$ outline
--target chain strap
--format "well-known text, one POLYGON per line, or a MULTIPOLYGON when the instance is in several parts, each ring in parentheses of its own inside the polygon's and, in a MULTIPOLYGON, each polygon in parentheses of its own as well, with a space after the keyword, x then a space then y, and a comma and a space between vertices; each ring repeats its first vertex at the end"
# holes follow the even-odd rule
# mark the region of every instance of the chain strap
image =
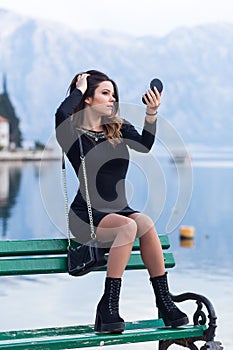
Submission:
POLYGON ((94 239, 96 238, 96 236, 94 228, 93 219, 92 210, 89 193, 88 188, 87 172, 86 171, 85 158, 84 156, 80 156, 83 172, 84 182, 85 188, 85 192, 87 207, 89 219, 90 228, 91 234, 91 238, 94 239))
POLYGON ((71 246, 71 234, 69 224, 69 209, 68 200, 67 183, 66 173, 65 164, 65 160, 64 153, 62 150, 62 174, 63 186, 64 200, 65 206, 66 224, 67 233, 68 243, 68 250, 71 246))
MULTIPOLYGON (((90 227, 90 235, 93 240, 96 238, 96 234, 94 229, 93 216, 91 204, 88 187, 87 171, 86 170, 85 158, 82 145, 81 137, 80 135, 78 136, 80 148, 80 157, 83 173, 85 192, 86 201, 90 227)), ((67 226, 68 248, 70 248, 71 244, 71 234, 69 224, 69 209, 68 200, 67 181, 65 165, 65 160, 64 153, 62 150, 62 167, 63 187, 65 204, 66 222, 67 226)))

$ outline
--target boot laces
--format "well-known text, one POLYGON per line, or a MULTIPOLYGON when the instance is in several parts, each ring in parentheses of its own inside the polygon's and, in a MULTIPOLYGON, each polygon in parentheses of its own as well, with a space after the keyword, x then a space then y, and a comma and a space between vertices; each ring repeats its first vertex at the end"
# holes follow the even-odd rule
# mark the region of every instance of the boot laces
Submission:
POLYGON ((158 285, 160 292, 160 297, 163 304, 165 308, 169 311, 171 311, 177 309, 177 308, 173 301, 172 301, 170 293, 168 289, 168 286, 163 284, 158 283, 158 285))
POLYGON ((162 298, 161 299, 165 307, 168 311, 171 311, 177 309, 176 305, 174 303, 171 298, 170 294, 169 294, 165 296, 160 297, 162 298))
POLYGON ((109 310, 111 314, 118 314, 119 312, 119 301, 120 287, 120 283, 115 283, 111 281, 110 291, 109 300, 109 310))

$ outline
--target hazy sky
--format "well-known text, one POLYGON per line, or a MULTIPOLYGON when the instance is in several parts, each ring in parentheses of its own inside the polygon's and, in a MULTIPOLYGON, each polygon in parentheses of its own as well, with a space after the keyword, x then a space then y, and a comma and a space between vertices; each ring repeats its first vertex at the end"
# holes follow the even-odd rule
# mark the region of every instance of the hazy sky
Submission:
POLYGON ((228 22, 233 23, 233 0, 159 0, 144 0, 140 1, 124 0, 117 0, 113 1, 107 0, 57 0, 56 2, 52 0, 0 0, 0 8, 10 9, 21 14, 32 16, 38 18, 48 19, 58 21, 66 24, 78 31, 106 29, 132 34, 137 36, 146 35, 162 35, 166 34, 174 28, 182 26, 191 26, 201 24, 217 22, 228 22))

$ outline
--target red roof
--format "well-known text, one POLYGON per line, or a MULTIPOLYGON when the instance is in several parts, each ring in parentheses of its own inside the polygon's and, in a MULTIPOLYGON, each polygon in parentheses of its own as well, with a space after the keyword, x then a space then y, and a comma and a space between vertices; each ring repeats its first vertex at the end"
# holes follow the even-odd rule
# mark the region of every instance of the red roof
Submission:
POLYGON ((9 123, 9 121, 5 118, 1 116, 0 117, 0 124, 1 122, 5 123, 9 123))

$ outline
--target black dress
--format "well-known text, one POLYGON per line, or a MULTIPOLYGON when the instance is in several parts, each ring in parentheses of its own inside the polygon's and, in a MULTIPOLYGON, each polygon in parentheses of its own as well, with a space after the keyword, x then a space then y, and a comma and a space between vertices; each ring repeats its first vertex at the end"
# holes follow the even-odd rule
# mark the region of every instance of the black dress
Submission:
POLYGON ((84 133, 80 133, 72 124, 71 116, 82 97, 81 90, 75 89, 61 104, 57 110, 56 115, 56 132, 57 140, 69 159, 79 180, 79 189, 71 205, 69 216, 70 222, 70 228, 73 235, 81 242, 87 241, 90 237, 89 219, 85 197, 85 190, 82 170, 80 158, 80 151, 78 139, 79 135, 81 137, 85 159, 87 174, 88 187, 92 209, 94 226, 97 227, 102 218, 111 213, 115 213, 127 216, 127 215, 137 212, 128 205, 125 191, 125 180, 129 162, 129 152, 128 147, 143 153, 148 153, 154 142, 156 127, 156 122, 149 124, 146 120, 141 134, 128 122, 124 120, 121 128, 122 138, 122 142, 114 146, 104 138, 94 139, 84 133))

